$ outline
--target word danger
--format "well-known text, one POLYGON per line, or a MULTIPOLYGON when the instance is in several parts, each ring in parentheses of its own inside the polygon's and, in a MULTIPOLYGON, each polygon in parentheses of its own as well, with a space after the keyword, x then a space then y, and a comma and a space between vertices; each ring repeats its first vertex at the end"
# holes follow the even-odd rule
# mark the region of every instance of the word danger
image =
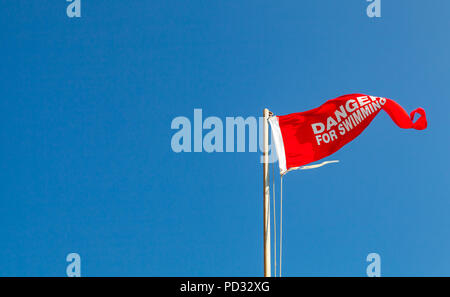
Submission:
POLYGON ((328 144, 338 139, 339 135, 344 135, 356 127, 368 117, 372 114, 378 112, 386 102, 386 99, 381 97, 367 96, 363 96, 348 100, 335 111, 333 115, 327 118, 326 122, 318 122, 311 125, 317 144, 317 145, 328 144))

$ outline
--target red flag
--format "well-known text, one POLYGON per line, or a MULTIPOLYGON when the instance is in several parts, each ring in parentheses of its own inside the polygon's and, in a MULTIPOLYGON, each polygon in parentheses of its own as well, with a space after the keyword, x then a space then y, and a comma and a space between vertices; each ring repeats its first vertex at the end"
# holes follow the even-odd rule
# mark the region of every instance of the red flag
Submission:
POLYGON ((281 174, 288 171, 329 156, 357 137, 373 120, 382 108, 400 128, 422 130, 427 127, 425 111, 421 108, 414 110, 410 115, 395 101, 381 97, 377 97, 360 94, 350 94, 329 100, 319 107, 308 111, 281 116, 274 116, 269 119, 278 156, 281 174), (412 122, 416 113, 420 115, 416 122, 412 122))

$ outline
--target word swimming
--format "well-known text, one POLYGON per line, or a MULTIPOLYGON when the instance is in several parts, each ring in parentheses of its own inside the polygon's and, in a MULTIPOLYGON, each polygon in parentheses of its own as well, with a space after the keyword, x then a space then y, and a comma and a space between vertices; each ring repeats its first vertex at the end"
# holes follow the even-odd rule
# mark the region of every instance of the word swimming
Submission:
POLYGON ((311 124, 312 129, 316 139, 317 145, 327 144, 338 139, 340 134, 342 136, 349 132, 356 127, 371 115, 375 115, 382 107, 386 102, 386 98, 370 96, 362 96, 355 99, 347 100, 345 104, 341 105, 334 113, 333 115, 328 117, 326 123, 320 122, 311 124))

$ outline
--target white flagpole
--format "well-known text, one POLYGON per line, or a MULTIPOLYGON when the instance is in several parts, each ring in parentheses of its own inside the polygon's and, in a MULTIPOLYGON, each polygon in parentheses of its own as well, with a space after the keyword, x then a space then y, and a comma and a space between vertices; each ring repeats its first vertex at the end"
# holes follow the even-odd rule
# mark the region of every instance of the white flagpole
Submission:
POLYGON ((264 117, 263 124, 263 184, 264 188, 263 195, 263 209, 264 213, 263 217, 264 231, 264 277, 271 277, 271 248, 270 225, 270 213, 269 202, 270 198, 269 175, 269 158, 268 154, 269 148, 269 129, 268 124, 269 115, 269 111, 266 107, 263 112, 264 117))

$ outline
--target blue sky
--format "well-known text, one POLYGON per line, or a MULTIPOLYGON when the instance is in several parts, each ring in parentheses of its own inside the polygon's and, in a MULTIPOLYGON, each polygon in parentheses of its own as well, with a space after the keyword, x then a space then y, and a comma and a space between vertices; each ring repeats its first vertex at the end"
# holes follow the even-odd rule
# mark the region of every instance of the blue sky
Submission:
POLYGON ((179 115, 193 119, 193 108, 203 108, 203 116, 260 116, 266 106, 278 115, 307 110, 321 105, 325 100, 349 93, 362 93, 394 99, 409 111, 421 106, 426 110, 430 127, 425 131, 401 130, 382 111, 361 136, 331 157, 342 162, 315 170, 289 173, 284 179, 283 274, 289 276, 365 276, 367 253, 380 253, 383 276, 450 276, 450 229, 448 101, 450 5, 448 1, 382 0, 382 18, 367 18, 365 0, 276 1, 82 1, 82 18, 68 19, 65 1, 19 1, 6 1, 0 5, 0 52, 2 59, 0 70, 0 276, 65 276, 67 254, 74 252, 81 254, 82 276, 262 276, 262 171, 258 153, 174 153, 171 148, 171 120, 179 115))

